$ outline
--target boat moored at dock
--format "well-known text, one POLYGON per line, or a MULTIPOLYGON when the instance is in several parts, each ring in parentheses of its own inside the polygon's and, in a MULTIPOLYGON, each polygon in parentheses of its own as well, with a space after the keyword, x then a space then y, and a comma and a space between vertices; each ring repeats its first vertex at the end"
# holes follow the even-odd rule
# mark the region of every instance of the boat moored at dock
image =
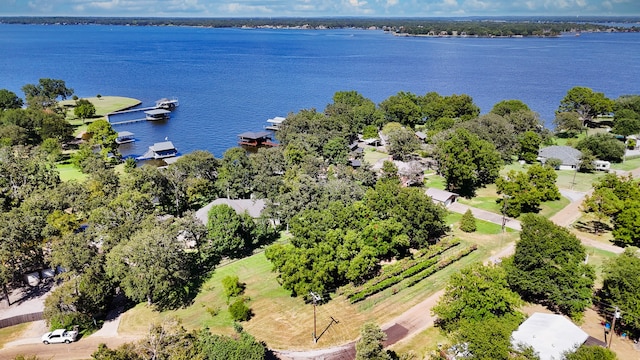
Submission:
POLYGON ((271 133, 267 131, 259 131, 257 132, 245 132, 238 135, 239 139, 239 145, 244 146, 256 147, 265 146, 270 146, 272 147, 280 145, 273 142, 271 137, 271 133))
POLYGON ((156 108, 161 109, 169 110, 171 111, 178 107, 179 103, 177 97, 176 99, 175 97, 171 99, 165 98, 160 99, 156 101, 156 108))

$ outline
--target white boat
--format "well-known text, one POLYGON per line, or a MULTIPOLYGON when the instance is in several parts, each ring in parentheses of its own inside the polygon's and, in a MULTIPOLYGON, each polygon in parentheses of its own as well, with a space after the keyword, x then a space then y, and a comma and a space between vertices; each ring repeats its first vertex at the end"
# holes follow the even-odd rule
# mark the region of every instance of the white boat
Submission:
POLYGON ((121 144, 130 143, 135 141, 135 137, 134 139, 135 134, 131 132, 127 131, 121 131, 123 132, 118 132, 117 137, 115 141, 117 144, 121 144))
POLYGON ((177 98, 167 99, 169 98, 163 98, 161 99, 156 101, 156 108, 169 110, 171 111, 178 107, 179 103, 177 98))

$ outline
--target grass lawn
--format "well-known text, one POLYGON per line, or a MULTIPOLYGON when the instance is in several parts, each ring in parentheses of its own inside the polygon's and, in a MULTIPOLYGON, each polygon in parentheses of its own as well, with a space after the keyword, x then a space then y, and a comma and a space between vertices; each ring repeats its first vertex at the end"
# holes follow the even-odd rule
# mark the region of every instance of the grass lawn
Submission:
POLYGON ((430 354, 436 351, 438 344, 448 344, 449 340, 448 339, 439 328, 434 327, 430 327, 416 335, 408 341, 401 341, 393 345, 389 348, 397 353, 398 355, 405 354, 411 351, 416 355, 416 359, 431 359, 430 354))
POLYGON ((599 180, 605 174, 601 172, 590 173, 592 174, 577 172, 573 170, 559 170, 555 172, 558 176, 556 183, 559 189, 569 189, 577 191, 585 192, 591 189, 593 184, 599 180))
POLYGON ((364 161, 368 163, 373 166, 374 165, 380 160, 385 160, 389 158, 389 154, 381 152, 378 151, 372 148, 366 148, 364 152, 364 161))
POLYGON ((594 266, 596 274, 595 287, 598 288, 602 287, 603 276, 602 272, 604 263, 608 260, 616 257, 617 255, 613 253, 603 250, 587 246, 586 245, 586 249, 588 256, 588 264, 594 266))
POLYGON ((24 323, 0 329, 0 350, 7 343, 19 339, 24 331, 32 324, 30 323, 24 323))
POLYGON ((69 163, 65 164, 61 164, 59 163, 55 165, 57 169, 60 174, 60 177, 63 182, 74 180, 79 181, 84 181, 88 176, 87 174, 83 174, 80 170, 72 164, 69 163))
POLYGON ((96 109, 96 114, 94 118, 84 120, 76 117, 73 111, 74 100, 65 100, 60 102, 60 105, 64 106, 68 106, 66 114, 66 118, 69 123, 75 127, 74 135, 86 130, 87 124, 98 119, 103 118, 109 113, 112 112, 125 109, 139 105, 141 103, 139 100, 131 98, 115 96, 104 96, 100 98, 94 97, 84 98, 92 103, 96 109))
POLYGON ((628 171, 633 170, 637 168, 640 168, 640 157, 635 158, 626 160, 622 163, 612 163, 611 165, 611 169, 618 170, 628 171))
POLYGON ((445 179, 441 176, 434 173, 432 174, 425 175, 424 180, 424 184, 425 188, 434 188, 442 190, 445 190, 446 186, 446 184, 445 179))
POLYGON ((144 334, 148 329, 148 324, 170 316, 176 316, 182 320, 185 327, 189 329, 208 327, 215 333, 232 334, 233 330, 231 318, 227 310, 228 306, 222 290, 221 280, 227 275, 237 275, 246 285, 245 295, 250 299, 248 303, 255 315, 251 320, 242 324, 246 330, 260 340, 265 341, 269 347, 277 349, 318 349, 346 343, 358 337, 360 326, 374 318, 381 325, 391 320, 443 287, 452 273, 469 264, 483 261, 508 242, 515 240, 518 235, 515 231, 498 235, 500 227, 494 224, 480 225, 480 231, 468 234, 453 228, 452 235, 462 238, 462 246, 478 244, 478 250, 450 266, 413 286, 393 293, 393 289, 385 290, 361 302, 352 305, 343 295, 337 295, 328 303, 317 307, 317 334, 331 324, 316 344, 310 339, 313 328, 313 305, 304 303, 302 298, 294 298, 278 284, 276 274, 271 271, 272 265, 262 253, 217 268, 190 306, 173 311, 155 312, 142 303, 123 314, 119 330, 120 334, 144 334), (340 323, 331 323, 331 316, 340 323))

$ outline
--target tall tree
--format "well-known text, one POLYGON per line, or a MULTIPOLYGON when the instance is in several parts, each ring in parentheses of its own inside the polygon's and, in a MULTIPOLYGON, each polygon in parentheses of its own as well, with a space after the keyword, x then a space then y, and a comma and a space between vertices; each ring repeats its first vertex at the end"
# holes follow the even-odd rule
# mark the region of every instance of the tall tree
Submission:
POLYGON ((480 139, 475 135, 464 129, 457 129, 446 138, 447 139, 438 144, 437 155, 440 167, 440 173, 444 176, 447 183, 447 188, 452 191, 458 191, 461 195, 468 196, 472 196, 477 188, 493 182, 497 177, 502 164, 499 154, 491 143, 480 139))
POLYGON ((588 150, 599 159, 614 162, 622 162, 625 152, 625 148, 624 143, 616 139, 613 135, 606 133, 599 133, 594 135, 588 136, 577 143, 576 148, 579 150, 588 150))
POLYGON ((118 155, 118 144, 116 143, 117 133, 112 127, 110 123, 106 120, 100 119, 88 124, 86 132, 91 136, 90 144, 101 146, 100 147, 100 152, 104 160, 108 160, 108 154, 118 155))
POLYGON ((510 171, 505 178, 498 178, 496 181, 497 193, 507 195, 500 200, 501 206, 509 216, 516 217, 523 213, 538 213, 541 202, 556 200, 560 199, 560 194, 556 184, 557 175, 551 166, 543 166, 539 164, 535 164, 528 168, 526 173, 513 170, 510 171))
POLYGON ((44 78, 40 78, 38 84, 28 84, 23 86, 22 89, 25 94, 28 106, 34 108, 39 109, 43 108, 45 109, 55 107, 57 104, 57 99, 60 98, 65 99, 73 94, 73 89, 66 86, 65 81, 56 79, 44 78))
POLYGON ((603 284, 600 294, 607 304, 614 304, 620 308, 624 323, 636 330, 640 330, 640 319, 635 315, 640 313, 640 259, 637 248, 627 248, 623 253, 607 262, 603 268, 604 277, 603 284))
POLYGON ((422 111, 419 105, 418 106, 419 97, 413 93, 400 91, 398 94, 389 97, 378 105, 385 115, 386 122, 397 122, 408 127, 413 128, 418 124, 422 123, 422 111))
POLYGON ((525 103, 520 100, 504 100, 494 104, 494 105, 490 112, 504 117, 506 115, 520 111, 527 110, 525 111, 530 111, 530 109, 525 103))
POLYGON ((95 106, 89 101, 85 99, 79 99, 76 103, 74 110, 74 115, 77 117, 82 119, 84 124, 85 119, 95 116, 96 112, 95 106))
POLYGON ((227 150, 224 154, 218 169, 218 177, 216 182, 216 186, 220 193, 231 199, 241 199, 248 198, 250 193, 252 192, 253 172, 249 158, 245 150, 239 147, 235 147, 227 150))
POLYGON ((356 343, 356 360, 385 360, 390 359, 389 355, 384 351, 382 342, 386 339, 386 335, 375 323, 367 323, 363 325, 360 334, 360 338, 356 343))
POLYGON ((584 121, 590 121, 599 115, 608 114, 612 112, 613 108, 613 101, 604 96, 604 94, 599 92, 594 92, 591 88, 576 86, 569 90, 563 99, 561 100, 558 112, 576 111, 584 121))
POLYGON ((500 267, 477 264, 465 268, 453 274, 448 282, 445 293, 433 310, 438 317, 439 326, 449 331, 458 329, 462 321, 469 321, 478 322, 483 320, 508 316, 522 319, 522 314, 517 310, 523 303, 519 295, 511 290, 507 281, 507 275, 504 269, 500 267))
POLYGON ((115 279, 120 285, 127 297, 135 301, 146 301, 148 305, 156 304, 159 308, 180 306, 187 292, 186 288, 190 280, 190 270, 189 255, 184 250, 184 246, 177 240, 178 234, 174 231, 168 231, 163 224, 155 224, 155 226, 141 230, 132 236, 130 240, 122 242, 113 248, 107 255, 107 273, 115 279))
POLYGON ((526 300, 547 304, 572 317, 579 318, 585 308, 591 301, 593 284, 595 277, 594 268, 584 263, 586 252, 579 240, 565 229, 540 216, 528 214, 522 218, 522 229, 520 240, 516 244, 515 254, 511 260, 506 262, 508 280, 512 287, 526 300))
POLYGON ((6 89, 0 89, 0 111, 11 109, 20 109, 23 105, 23 100, 14 93, 6 89))

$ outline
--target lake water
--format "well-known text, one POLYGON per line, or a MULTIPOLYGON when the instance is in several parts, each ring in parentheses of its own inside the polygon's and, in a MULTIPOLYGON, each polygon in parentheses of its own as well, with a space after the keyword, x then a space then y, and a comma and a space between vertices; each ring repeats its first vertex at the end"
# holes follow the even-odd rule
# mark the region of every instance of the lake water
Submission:
POLYGON ((640 94, 640 33, 584 33, 578 37, 502 39, 396 37, 381 31, 349 30, 262 30, 167 27, 0 25, 0 86, 23 96, 21 87, 42 78, 63 79, 81 97, 112 95, 138 98, 148 107, 162 97, 179 97, 180 105, 170 120, 160 123, 143 122, 115 126, 117 131, 127 130, 135 133, 138 141, 122 152, 140 156, 151 144, 169 138, 182 153, 204 148, 220 158, 225 149, 237 145, 236 135, 245 131, 261 130, 269 118, 308 108, 324 109, 336 91, 355 90, 377 103, 400 91, 408 91, 421 95, 434 90, 442 95, 469 94, 485 114, 496 102, 506 99, 520 99, 539 113, 547 126, 552 127, 554 112, 566 91, 575 86, 587 86, 612 98, 625 94, 640 94))

